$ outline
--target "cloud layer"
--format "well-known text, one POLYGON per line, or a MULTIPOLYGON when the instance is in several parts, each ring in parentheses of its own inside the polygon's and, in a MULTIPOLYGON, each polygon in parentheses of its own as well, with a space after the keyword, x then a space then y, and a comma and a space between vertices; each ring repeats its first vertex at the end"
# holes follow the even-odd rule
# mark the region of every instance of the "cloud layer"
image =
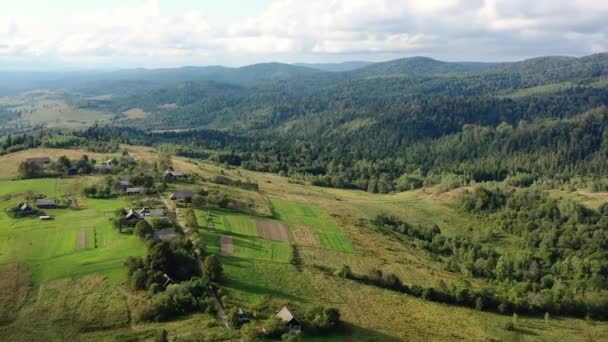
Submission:
POLYGON ((359 59, 375 60, 399 56, 422 55, 455 60, 509 60, 541 55, 582 55, 608 50, 608 1, 588 0, 345 0, 276 0, 260 13, 234 22, 215 24, 199 9, 170 15, 164 14, 157 0, 143 1, 137 6, 116 8, 65 18, 50 18, 51 22, 37 23, 24 18, 0 16, 0 61, 7 65, 45 62, 84 65, 130 65, 153 66, 191 64, 245 64, 267 60, 308 61, 359 59))

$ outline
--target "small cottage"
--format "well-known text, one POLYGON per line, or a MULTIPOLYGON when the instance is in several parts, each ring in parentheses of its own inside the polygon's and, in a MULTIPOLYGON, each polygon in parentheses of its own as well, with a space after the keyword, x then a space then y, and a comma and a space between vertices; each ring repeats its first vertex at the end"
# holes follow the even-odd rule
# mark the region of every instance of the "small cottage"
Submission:
POLYGON ((19 215, 24 216, 32 215, 34 212, 33 208, 28 204, 27 203, 19 202, 17 205, 17 213, 18 211, 19 215))
POLYGON ((179 179, 186 178, 186 174, 182 172, 179 171, 167 170, 164 173, 164 175, 165 179, 170 180, 174 180, 179 179))
POLYGON ((125 191, 129 188, 133 188, 133 184, 128 180, 119 180, 118 184, 118 188, 123 191, 125 191))
POLYGON ((276 314, 276 317, 280 319, 290 331, 294 331, 298 332, 300 331, 302 326, 301 322, 297 319, 295 315, 290 309, 285 306, 276 314))
POLYGON ((50 164, 51 162, 51 158, 49 157, 33 157, 31 158, 27 158, 26 161, 28 163, 33 163, 42 165, 43 164, 50 164))
POLYGON ((36 206, 40 209, 56 209, 58 206, 55 200, 53 199, 45 198, 41 198, 43 199, 37 199, 36 202, 36 206))
POLYGON ((127 220, 138 220, 141 218, 140 214, 135 211, 131 209, 129 209, 126 214, 125 217, 127 220))
POLYGON ((193 192, 190 190, 180 190, 175 192, 170 196, 171 200, 175 200, 187 202, 190 202, 193 196, 193 192))
POLYGON ((174 229, 169 228, 165 228, 165 229, 156 230, 154 233, 154 238, 159 240, 166 241, 176 236, 176 233, 174 229))
POLYGON ((129 187, 131 188, 127 188, 126 191, 127 195, 140 195, 145 194, 145 188, 137 187, 129 187))
POLYGON ((110 166, 106 164, 95 165, 95 172, 99 173, 104 174, 110 173, 112 170, 111 166, 110 166))

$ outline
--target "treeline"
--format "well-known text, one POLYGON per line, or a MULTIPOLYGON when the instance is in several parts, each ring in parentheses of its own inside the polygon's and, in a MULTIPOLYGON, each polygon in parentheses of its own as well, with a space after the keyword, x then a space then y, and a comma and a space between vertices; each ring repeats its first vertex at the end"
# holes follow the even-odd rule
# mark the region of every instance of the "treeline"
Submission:
MULTIPOLYGON (((469 276, 484 278, 488 281, 482 292, 465 302, 456 300, 456 289, 439 291, 431 289, 433 300, 477 307, 479 297, 483 308, 503 312, 512 311, 539 314, 545 312, 556 314, 608 319, 608 234, 605 229, 608 223, 608 204, 594 211, 572 202, 553 200, 541 191, 534 189, 504 190, 480 187, 460 197, 460 205, 463 211, 476 215, 505 234, 518 236, 520 242, 513 245, 518 253, 499 253, 491 247, 498 235, 494 232, 483 238, 473 238, 469 235, 445 237, 438 227, 415 226, 382 213, 369 222, 372 227, 390 236, 413 242, 416 247, 425 250, 444 265, 445 270, 469 276)), ((358 280, 420 296, 423 292, 404 286, 393 275, 385 277, 371 275, 367 277, 357 276, 358 280)), ((475 291, 464 288, 471 293, 475 291)))

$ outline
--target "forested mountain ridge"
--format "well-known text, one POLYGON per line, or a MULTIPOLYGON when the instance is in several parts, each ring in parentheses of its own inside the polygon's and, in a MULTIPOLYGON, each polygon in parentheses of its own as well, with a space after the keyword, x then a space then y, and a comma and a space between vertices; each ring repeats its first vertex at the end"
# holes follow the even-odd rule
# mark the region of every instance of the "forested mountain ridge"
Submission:
POLYGON ((415 184, 438 180, 434 175, 453 175, 461 184, 469 181, 501 180, 519 173, 535 174, 562 173, 567 176, 608 172, 602 156, 606 149, 604 135, 607 120, 604 106, 608 105, 608 53, 580 58, 546 57, 512 63, 486 64, 454 64, 423 58, 412 58, 376 64, 348 72, 317 73, 280 80, 267 80, 251 85, 233 86, 215 82, 197 81, 183 83, 141 96, 128 97, 93 105, 119 113, 132 108, 142 108, 150 114, 147 118, 116 121, 117 125, 149 130, 193 128, 225 133, 220 143, 192 132, 169 136, 146 136, 137 142, 175 143, 188 140, 190 152, 211 147, 232 150, 235 157, 229 157, 230 163, 257 170, 279 172, 312 179, 319 184, 384 192, 411 187, 406 179, 418 179, 415 184))

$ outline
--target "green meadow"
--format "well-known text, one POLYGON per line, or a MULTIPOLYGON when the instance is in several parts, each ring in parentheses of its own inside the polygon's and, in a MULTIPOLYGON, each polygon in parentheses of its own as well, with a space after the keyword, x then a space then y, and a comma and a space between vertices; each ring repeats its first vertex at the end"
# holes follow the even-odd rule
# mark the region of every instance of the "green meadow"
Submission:
POLYGON ((271 201, 275 216, 289 225, 292 230, 298 227, 304 227, 313 230, 318 237, 322 246, 329 249, 341 252, 346 252, 350 253, 354 251, 353 244, 338 228, 336 224, 328 215, 321 211, 319 207, 302 203, 288 201, 280 199, 272 199, 271 201))
POLYGON ((109 219, 114 210, 129 205, 122 199, 107 200, 79 199, 83 209, 45 209, 44 213, 53 217, 51 221, 41 221, 35 216, 19 218, 12 218, 6 213, 7 209, 26 199, 23 193, 28 191, 60 199, 64 195, 69 195, 66 191, 71 180, 61 180, 37 179, 24 181, 0 182, 0 193, 4 196, 0 205, 2 212, 0 216, 0 263, 23 262, 31 267, 33 280, 37 284, 60 278, 98 274, 106 276, 111 283, 118 283, 125 280, 123 262, 127 256, 142 254, 146 251, 142 242, 128 234, 121 234, 114 229, 109 219), (84 231, 84 246, 79 245, 81 231, 84 231))
POLYGON ((271 261, 281 263, 289 263, 292 252, 292 248, 290 244, 285 242, 266 240, 259 237, 257 231, 256 218, 253 216, 226 210, 211 209, 213 210, 195 210, 206 243, 208 252, 219 254, 220 235, 228 235, 232 237, 233 245, 233 257, 251 259, 271 261), (214 230, 210 231, 207 230, 207 220, 209 213, 214 225, 214 230))

